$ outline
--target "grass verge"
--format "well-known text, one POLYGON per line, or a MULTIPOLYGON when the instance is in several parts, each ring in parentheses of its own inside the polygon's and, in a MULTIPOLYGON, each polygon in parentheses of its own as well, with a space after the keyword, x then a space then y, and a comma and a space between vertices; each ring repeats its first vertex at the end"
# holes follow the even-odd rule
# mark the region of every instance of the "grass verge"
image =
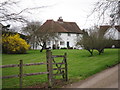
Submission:
MULTIPOLYGON (((94 56, 93 57, 89 57, 89 53, 85 50, 70 50, 64 49, 66 50, 52 50, 53 54, 56 55, 61 55, 65 53, 65 52, 67 53, 68 71, 69 82, 67 83, 70 83, 78 81, 84 79, 105 69, 116 64, 120 61, 118 58, 118 49, 105 49, 105 51, 102 55, 98 55, 97 51, 94 52, 94 56)), ((45 62, 46 62, 46 59, 45 52, 44 50, 41 54, 39 51, 40 50, 32 50, 28 51, 28 54, 3 54, 2 57, 2 65, 14 64, 18 64, 20 59, 22 59, 25 64, 28 63, 45 62)), ((47 82, 47 75, 36 75, 34 76, 28 76, 23 78, 23 87, 29 87, 42 84, 43 83, 47 82)), ((10 79, 3 79, 2 82, 2 87, 5 88, 19 88, 19 78, 12 78, 10 79)), ((46 66, 44 65, 40 66, 28 66, 23 68, 25 74, 26 73, 31 73, 42 72, 46 72, 46 66)), ((19 68, 6 68, 2 70, 2 74, 3 76, 12 75, 17 75, 19 72, 19 68)), ((56 77, 60 79, 62 77, 56 77)))

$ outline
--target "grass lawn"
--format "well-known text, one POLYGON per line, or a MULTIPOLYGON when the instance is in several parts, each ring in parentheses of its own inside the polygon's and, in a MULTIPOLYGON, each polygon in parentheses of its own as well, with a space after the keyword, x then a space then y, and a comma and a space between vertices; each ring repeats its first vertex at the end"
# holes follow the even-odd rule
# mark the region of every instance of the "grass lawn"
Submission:
MULTIPOLYGON (((93 57, 89 57, 90 53, 85 50, 52 50, 53 54, 61 55, 67 52, 68 70, 68 75, 70 80, 75 81, 79 80, 84 79, 87 77, 92 75, 105 69, 109 66, 110 66, 114 65, 118 63, 118 49, 105 49, 105 51, 102 55, 98 55, 98 53, 96 50, 93 57)), ((44 50, 41 54, 39 51, 40 50, 31 50, 27 52, 29 53, 27 54, 3 54, 2 57, 2 63, 3 65, 14 64, 18 64, 20 59, 22 59, 25 64, 28 63, 45 62, 46 62, 46 59, 45 52, 44 50)), ((35 75, 33 76, 27 76, 23 78, 23 86, 26 87, 27 87, 31 85, 39 84, 45 82, 47 82, 47 75, 35 75)), ((19 78, 12 78, 8 79, 3 79, 2 83, 2 87, 5 88, 18 88, 19 86, 19 78)), ((42 72, 46 72, 46 66, 44 65, 36 66, 26 66, 22 69, 24 69, 24 73, 33 73, 42 72)), ((15 68, 4 68, 2 71, 3 76, 12 75, 17 75, 19 72, 19 68, 17 67, 13 67, 15 68)), ((120 60, 119 61, 120 63, 120 60)))

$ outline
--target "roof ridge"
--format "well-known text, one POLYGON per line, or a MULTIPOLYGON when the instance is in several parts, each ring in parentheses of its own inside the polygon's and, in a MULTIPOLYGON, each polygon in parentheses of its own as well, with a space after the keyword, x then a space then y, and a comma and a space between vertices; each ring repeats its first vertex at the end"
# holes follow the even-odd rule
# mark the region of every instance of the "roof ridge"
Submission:
POLYGON ((68 32, 64 27, 57 23, 60 23, 58 22, 55 23, 60 26, 64 31, 65 29, 65 32, 68 32))
POLYGON ((64 22, 55 21, 52 19, 48 19, 50 20, 46 20, 46 22, 40 27, 39 31, 43 32, 42 31, 44 32, 44 31, 48 30, 46 31, 51 32, 60 33, 58 32, 65 33, 63 32, 68 33, 82 33, 81 29, 79 27, 76 22, 66 22, 62 21, 64 22), (40 31, 40 29, 41 29, 41 30, 40 31))

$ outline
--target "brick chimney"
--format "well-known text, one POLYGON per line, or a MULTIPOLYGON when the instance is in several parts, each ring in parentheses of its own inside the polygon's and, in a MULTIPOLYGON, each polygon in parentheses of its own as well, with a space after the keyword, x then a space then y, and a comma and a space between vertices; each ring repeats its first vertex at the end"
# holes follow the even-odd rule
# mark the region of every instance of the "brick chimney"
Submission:
POLYGON ((60 18, 56 21, 62 22, 63 22, 63 21, 62 17, 58 17, 60 18))

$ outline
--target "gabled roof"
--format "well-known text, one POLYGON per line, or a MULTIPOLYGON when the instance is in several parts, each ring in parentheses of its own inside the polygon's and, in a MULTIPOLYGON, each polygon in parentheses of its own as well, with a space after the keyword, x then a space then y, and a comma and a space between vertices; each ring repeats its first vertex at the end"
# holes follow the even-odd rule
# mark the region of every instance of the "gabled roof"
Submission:
MULTIPOLYGON (((107 31, 108 30, 111 28, 113 28, 112 26, 108 25, 102 25, 104 26, 100 26, 100 33, 101 33, 105 34, 107 31)), ((115 27, 114 25, 115 29, 117 29, 120 33, 120 26, 118 25, 116 25, 115 27)))
POLYGON ((100 26, 99 34, 100 33, 104 35, 107 31, 110 27, 111 29, 111 26, 109 25, 102 25, 104 26, 100 26))
POLYGON ((115 27, 120 33, 120 25, 116 25, 118 26, 115 26, 115 27))
POLYGON ((66 22, 58 20, 58 21, 51 20, 47 20, 40 28, 38 31, 39 32, 48 32, 61 33, 82 33, 82 31, 81 30, 75 22, 66 22))

